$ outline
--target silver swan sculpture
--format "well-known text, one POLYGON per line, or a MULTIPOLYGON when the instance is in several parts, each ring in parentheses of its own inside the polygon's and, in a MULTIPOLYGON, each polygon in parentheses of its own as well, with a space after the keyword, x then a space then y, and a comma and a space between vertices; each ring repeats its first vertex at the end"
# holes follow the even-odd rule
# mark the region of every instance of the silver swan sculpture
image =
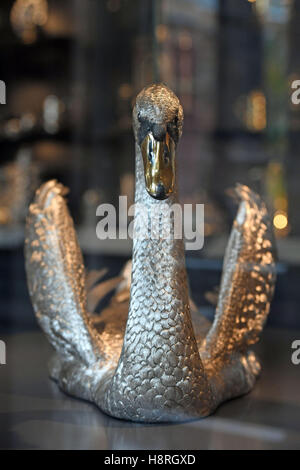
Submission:
MULTIPOLYGON (((170 223, 171 237, 162 237, 158 231, 149 237, 137 237, 133 239, 132 269, 129 264, 120 277, 96 284, 103 272, 86 274, 73 223, 65 201, 66 188, 53 180, 41 185, 29 210, 26 226, 25 255, 29 291, 38 322, 56 351, 50 362, 50 375, 66 393, 93 402, 107 414, 121 419, 144 422, 178 421, 203 417, 212 413, 223 401, 245 394, 251 390, 260 371, 260 363, 250 346, 258 341, 268 314, 275 284, 275 268, 271 225, 266 208, 259 196, 243 185, 237 185, 235 192, 241 201, 225 254, 219 297, 212 325, 197 312, 189 299, 183 240, 175 237, 173 223, 170 223), (99 316, 92 311, 99 298, 119 285, 109 305, 99 316)), ((141 216, 148 212, 154 220, 154 227, 159 227, 159 220, 165 208, 178 202, 176 168, 176 147, 182 131, 183 113, 179 100, 173 92, 162 84, 154 84, 142 90, 136 99, 133 114, 133 126, 136 144, 135 233, 139 233, 141 216)))

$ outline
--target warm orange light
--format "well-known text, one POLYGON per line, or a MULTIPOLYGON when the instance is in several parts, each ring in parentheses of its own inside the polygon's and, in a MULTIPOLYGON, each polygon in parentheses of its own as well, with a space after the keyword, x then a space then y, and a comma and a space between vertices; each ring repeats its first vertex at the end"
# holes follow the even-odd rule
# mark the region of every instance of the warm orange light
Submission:
POLYGON ((255 90, 249 94, 247 104, 247 115, 246 119, 248 128, 249 128, 255 131, 262 131, 266 126, 266 99, 264 95, 261 91, 255 90))
POLYGON ((167 26, 163 24, 158 24, 156 28, 156 37, 158 41, 158 42, 162 42, 166 41, 169 36, 169 30, 167 26))
POLYGON ((15 0, 10 13, 10 20, 13 28, 17 35, 21 37, 24 43, 28 44, 32 43, 36 40, 37 34, 36 27, 45 25, 48 19, 48 5, 47 0, 15 0))
POLYGON ((282 212, 276 212, 273 219, 273 224, 276 229, 281 230, 285 229, 288 225, 288 218, 286 213, 282 212))
POLYGON ((121 85, 120 86, 118 92, 120 97, 123 99, 128 99, 132 96, 133 92, 132 86, 130 84, 126 83, 125 83, 121 85))
POLYGON ((11 221, 10 210, 5 207, 0 207, 0 225, 4 225, 9 223, 11 221))
POLYGON ((274 205, 275 209, 279 210, 286 211, 288 207, 288 202, 286 197, 282 196, 277 196, 274 201, 274 205))

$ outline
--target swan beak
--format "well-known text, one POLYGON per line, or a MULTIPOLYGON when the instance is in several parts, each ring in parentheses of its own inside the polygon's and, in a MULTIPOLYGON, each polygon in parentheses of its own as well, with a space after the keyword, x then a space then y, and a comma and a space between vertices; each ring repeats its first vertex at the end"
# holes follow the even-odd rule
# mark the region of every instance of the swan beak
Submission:
POLYGON ((141 148, 144 166, 144 172, 146 188, 149 195, 156 199, 163 200, 168 198, 173 193, 175 182, 175 143, 167 132, 162 142, 155 139, 152 133, 148 133, 142 143, 141 148))

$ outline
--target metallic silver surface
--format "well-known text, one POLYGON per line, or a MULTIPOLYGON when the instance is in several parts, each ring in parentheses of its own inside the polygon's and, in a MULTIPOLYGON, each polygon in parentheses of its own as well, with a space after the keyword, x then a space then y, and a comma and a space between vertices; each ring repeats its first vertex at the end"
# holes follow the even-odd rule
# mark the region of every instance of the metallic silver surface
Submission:
MULTIPOLYGON (((87 449, 127 450, 140 449, 156 450, 209 449, 220 450, 300 449, 300 423, 299 418, 300 396, 300 378, 299 369, 290 360, 289 347, 295 339, 300 337, 300 329, 273 328, 268 325, 263 335, 263 341, 254 346, 262 362, 263 372, 254 391, 217 409, 212 417, 179 423, 139 423, 117 420, 101 412, 88 402, 74 399, 61 393, 53 382, 47 379, 47 364, 53 352, 40 331, 15 332, 5 335, 1 334, 1 339, 5 341, 9 355, 9 367, 0 367, 0 393, 1 433, 0 448, 33 449, 87 449)), ((284 305, 288 307, 289 299, 284 305)))
MULTIPOLYGON (((222 282, 215 320, 212 326, 190 307, 185 261, 183 240, 161 235, 160 227, 167 208, 178 202, 176 181, 171 195, 165 200, 154 199, 146 190, 141 144, 148 132, 163 138, 163 132, 168 132, 176 144, 181 133, 183 114, 178 98, 163 85, 151 85, 138 95, 133 114, 136 149, 135 233, 140 235, 145 214, 151 216, 152 230, 151 237, 134 237, 130 295, 128 291, 128 265, 124 271, 122 281, 108 308, 98 316, 88 312, 88 297, 92 307, 99 296, 117 284, 117 279, 103 287, 93 287, 98 276, 94 274, 86 278, 74 227, 64 199, 65 189, 53 180, 42 186, 29 210, 25 248, 27 277, 30 294, 38 320, 56 351, 50 365, 50 374, 64 391, 95 403, 106 413, 122 419, 147 422, 174 421, 207 416, 223 401, 248 392, 253 386, 260 369, 259 361, 249 347, 258 340, 269 309, 275 282, 275 273, 271 230, 266 208, 258 196, 244 186, 238 186, 236 191, 241 203, 231 234, 225 258, 222 282)), ((170 221, 170 231, 173 236, 174 228, 170 221)))

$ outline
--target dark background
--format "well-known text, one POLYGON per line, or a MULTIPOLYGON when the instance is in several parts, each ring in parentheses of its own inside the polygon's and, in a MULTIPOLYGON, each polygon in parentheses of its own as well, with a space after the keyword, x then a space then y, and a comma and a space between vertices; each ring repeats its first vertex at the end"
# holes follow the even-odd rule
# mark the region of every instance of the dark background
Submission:
POLYGON ((163 81, 175 91, 181 100, 185 114, 184 132, 179 149, 181 202, 205 203, 205 247, 198 252, 188 252, 187 263, 193 297, 204 312, 211 316, 213 311, 204 294, 220 282, 222 259, 236 207, 224 191, 238 182, 245 183, 261 194, 267 203, 274 223, 278 249, 278 282, 268 324, 280 327, 299 327, 300 219, 298 215, 299 185, 300 107, 291 103, 291 82, 300 78, 300 2, 291 0, 250 1, 216 0, 64 0, 2 0, 0 7, 0 79, 6 83, 6 104, 0 104, 0 331, 36 328, 26 286, 23 255, 23 228, 28 205, 37 186, 48 178, 56 178, 70 187, 69 201, 88 269, 109 267, 108 276, 116 275, 130 255, 130 245, 116 240, 115 244, 100 243, 95 234, 97 204, 104 202, 117 203, 119 194, 127 195, 132 202, 134 183, 134 144, 131 126, 132 101, 142 87, 154 81, 163 81))

